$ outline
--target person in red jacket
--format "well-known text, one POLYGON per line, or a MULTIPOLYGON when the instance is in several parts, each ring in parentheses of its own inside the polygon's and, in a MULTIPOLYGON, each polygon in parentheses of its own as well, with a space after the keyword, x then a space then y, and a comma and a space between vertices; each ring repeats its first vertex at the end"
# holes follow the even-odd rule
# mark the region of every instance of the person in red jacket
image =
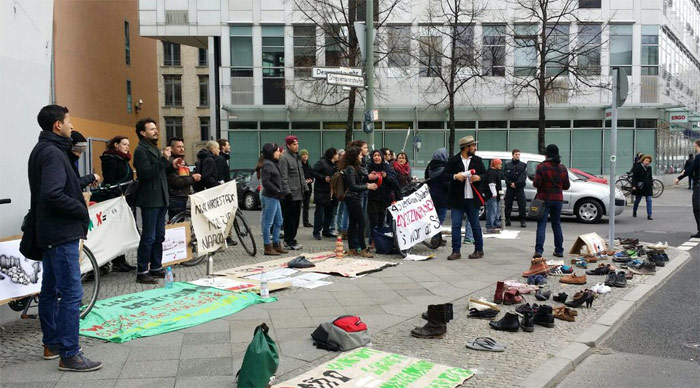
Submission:
POLYGON ((551 217, 552 229, 554 235, 555 249, 553 255, 557 257, 563 257, 563 234, 560 221, 563 199, 563 190, 569 189, 570 183, 566 167, 562 165, 558 147, 554 144, 551 144, 546 147, 546 159, 537 166, 533 186, 538 189, 535 198, 544 201, 544 213, 542 218, 538 221, 536 239, 535 253, 534 257, 541 257, 543 252, 543 246, 545 241, 547 220, 549 215, 551 217))

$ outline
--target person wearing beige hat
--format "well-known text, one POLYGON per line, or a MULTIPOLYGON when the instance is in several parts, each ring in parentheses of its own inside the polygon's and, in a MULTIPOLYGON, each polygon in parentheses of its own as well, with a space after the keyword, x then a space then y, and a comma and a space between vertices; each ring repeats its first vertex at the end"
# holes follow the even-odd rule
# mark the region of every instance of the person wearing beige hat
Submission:
POLYGON ((479 208, 484 205, 482 184, 486 179, 486 170, 481 158, 475 155, 477 142, 471 135, 459 139, 460 152, 449 159, 442 178, 450 182, 448 194, 448 204, 451 208, 452 230, 452 251, 447 260, 461 259, 460 249, 461 245, 461 230, 462 220, 465 212, 475 239, 475 251, 467 257, 471 259, 478 259, 483 258, 483 238, 479 220, 479 208))

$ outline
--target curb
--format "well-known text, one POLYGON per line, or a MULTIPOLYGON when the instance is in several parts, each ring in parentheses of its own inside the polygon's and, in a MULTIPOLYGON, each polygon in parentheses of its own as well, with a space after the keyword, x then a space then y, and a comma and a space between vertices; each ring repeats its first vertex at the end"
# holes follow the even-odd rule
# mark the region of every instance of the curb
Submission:
POLYGON ((545 362, 527 376, 520 386, 524 388, 548 388, 556 386, 562 380, 579 364, 585 360, 590 353, 609 336, 614 333, 631 314, 657 289, 667 282, 669 278, 685 265, 691 258, 689 252, 680 250, 676 248, 671 248, 679 252, 678 256, 667 264, 645 283, 638 286, 615 304, 606 312, 590 327, 553 357, 545 362))

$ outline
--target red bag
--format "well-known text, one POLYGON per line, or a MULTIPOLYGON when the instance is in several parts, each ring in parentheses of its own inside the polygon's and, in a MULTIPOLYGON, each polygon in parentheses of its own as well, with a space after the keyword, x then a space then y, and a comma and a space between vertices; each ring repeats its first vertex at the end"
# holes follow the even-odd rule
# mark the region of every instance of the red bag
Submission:
POLYGON ((342 316, 333 321, 333 324, 347 332, 351 332, 366 331, 367 327, 365 323, 361 321, 361 318, 357 316, 342 316))

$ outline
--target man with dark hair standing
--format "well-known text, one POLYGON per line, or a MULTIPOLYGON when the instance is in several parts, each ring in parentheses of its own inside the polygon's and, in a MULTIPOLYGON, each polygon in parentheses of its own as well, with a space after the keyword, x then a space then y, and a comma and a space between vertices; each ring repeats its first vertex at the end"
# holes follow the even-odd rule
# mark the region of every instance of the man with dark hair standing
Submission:
POLYGON ((462 244, 461 233, 462 216, 466 213, 475 241, 475 251, 467 257, 471 259, 480 259, 484 257, 482 232, 479 221, 479 208, 485 204, 481 195, 482 181, 486 181, 486 170, 481 158, 475 155, 477 143, 471 135, 459 139, 460 152, 449 159, 441 178, 450 182, 448 194, 448 204, 451 208, 452 230, 452 253, 448 256, 448 260, 461 259, 460 248, 462 244))
POLYGON ((56 105, 47 105, 40 110, 37 120, 42 129, 38 142, 30 154, 28 165, 28 176, 31 195, 30 214, 34 214, 35 223, 27 226, 33 229, 24 233, 33 233, 36 238, 35 245, 42 250, 42 282, 38 310, 43 336, 44 360, 60 358, 58 369, 65 371, 93 371, 101 368, 102 363, 89 360, 82 353, 79 344, 79 324, 80 306, 83 294, 79 258, 80 240, 86 238, 90 218, 77 176, 69 160, 68 153, 72 148, 71 137, 72 125, 68 108, 56 105))
POLYGON ((513 201, 514 197, 517 201, 521 227, 526 227, 526 202, 524 189, 526 182, 526 164, 520 161, 520 151, 517 149, 512 149, 512 160, 505 164, 504 176, 506 185, 506 190, 504 203, 505 219, 506 219, 505 226, 510 226, 513 201))
POLYGON ((174 137, 168 143, 171 149, 171 153, 170 162, 178 158, 182 159, 182 166, 177 169, 170 169, 167 175, 167 179, 169 196, 168 217, 169 219, 178 214, 186 210, 188 197, 192 192, 193 185, 201 179, 201 175, 196 173, 190 175, 189 169, 184 159, 185 146, 184 145, 184 138, 174 137))
POLYGON ((230 144, 228 140, 224 139, 217 140, 219 145, 220 151, 219 155, 215 158, 215 162, 217 174, 217 180, 225 183, 231 180, 229 163, 230 157, 230 144))
MULTIPOLYGON (((684 165, 684 169, 682 173, 686 171, 690 171, 691 168, 694 161, 694 157, 692 153, 690 153, 684 165)), ((692 191, 694 176, 693 178, 693 174, 687 173, 688 179, 688 189, 692 191)))
POLYGON ((696 155, 692 164, 684 170, 682 174, 676 179, 675 184, 678 184, 685 176, 693 177, 692 208, 696 223, 697 232, 690 237, 692 238, 700 238, 700 139, 694 141, 694 146, 696 155))
POLYGON ((165 271, 162 267, 162 244, 165 238, 165 222, 169 201, 167 174, 179 168, 183 162, 183 158, 177 158, 170 160, 172 147, 168 146, 161 152, 157 147, 159 135, 155 120, 147 118, 137 122, 135 131, 139 139, 139 143, 134 153, 134 167, 138 176, 138 188, 136 196, 136 206, 141 207, 142 221, 142 232, 137 254, 137 275, 136 282, 146 284, 158 284, 157 278, 165 278, 165 271))
POLYGON ((299 143, 296 136, 290 135, 285 138, 287 151, 282 154, 279 161, 279 166, 281 178, 281 189, 284 196, 281 202, 283 216, 284 240, 286 249, 297 250, 302 249, 302 245, 296 241, 296 237, 299 225, 304 195, 308 188, 304 174, 302 164, 298 154, 299 150, 299 143))
POLYGON ((555 249, 552 256, 560 257, 564 256, 563 240, 564 241, 561 225, 561 213, 563 201, 563 191, 570 189, 570 182, 566 168, 561 162, 558 146, 551 144, 546 147, 546 159, 537 166, 533 186, 538 190, 535 199, 543 200, 544 212, 542 218, 537 221, 537 226, 535 252, 532 258, 541 258, 543 253, 546 234, 546 229, 548 218, 551 222, 554 239, 555 249))

